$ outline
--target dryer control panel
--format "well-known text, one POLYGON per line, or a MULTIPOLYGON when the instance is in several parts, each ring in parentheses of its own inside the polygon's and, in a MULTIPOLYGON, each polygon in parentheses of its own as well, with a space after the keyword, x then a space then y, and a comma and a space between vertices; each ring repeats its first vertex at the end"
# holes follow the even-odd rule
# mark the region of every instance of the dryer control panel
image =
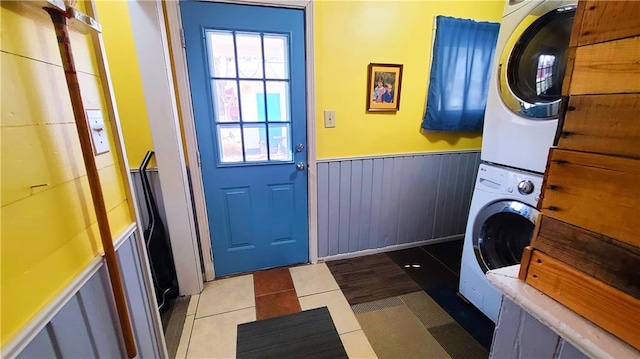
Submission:
POLYGON ((510 198, 520 198, 535 206, 539 200, 540 193, 542 185, 542 176, 525 172, 493 166, 494 165, 481 164, 479 168, 475 189, 495 193, 501 193, 510 198))

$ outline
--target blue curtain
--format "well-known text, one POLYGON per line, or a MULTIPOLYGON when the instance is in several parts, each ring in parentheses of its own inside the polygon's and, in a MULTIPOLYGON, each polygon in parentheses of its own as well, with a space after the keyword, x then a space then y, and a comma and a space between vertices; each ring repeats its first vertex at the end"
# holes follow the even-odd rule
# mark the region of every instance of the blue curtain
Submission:
POLYGON ((427 102, 427 108, 422 125, 424 129, 434 131, 481 131, 482 127, 493 58, 500 25, 497 23, 479 22, 442 16, 437 16, 437 24, 427 102))

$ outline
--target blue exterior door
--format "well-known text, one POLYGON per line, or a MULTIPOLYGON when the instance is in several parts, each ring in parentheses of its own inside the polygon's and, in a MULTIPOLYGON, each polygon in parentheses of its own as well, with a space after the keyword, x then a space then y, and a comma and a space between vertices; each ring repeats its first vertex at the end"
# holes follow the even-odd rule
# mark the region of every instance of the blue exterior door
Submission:
POLYGON ((184 1, 180 3, 192 98, 205 192, 216 275, 225 275, 299 263, 308 261, 308 235, 306 147, 306 98, 304 14, 302 10, 205 2, 184 1))

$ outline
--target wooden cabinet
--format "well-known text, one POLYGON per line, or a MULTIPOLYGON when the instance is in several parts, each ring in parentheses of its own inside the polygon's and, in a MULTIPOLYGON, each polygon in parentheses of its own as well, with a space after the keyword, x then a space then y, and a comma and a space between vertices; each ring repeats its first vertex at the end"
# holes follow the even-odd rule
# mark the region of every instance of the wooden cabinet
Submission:
POLYGON ((531 245, 523 254, 520 279, 546 294, 615 335, 635 348, 640 349, 640 249, 640 1, 579 1, 570 44, 568 67, 563 86, 563 101, 555 147, 550 150, 539 207, 541 214, 537 222, 531 245))

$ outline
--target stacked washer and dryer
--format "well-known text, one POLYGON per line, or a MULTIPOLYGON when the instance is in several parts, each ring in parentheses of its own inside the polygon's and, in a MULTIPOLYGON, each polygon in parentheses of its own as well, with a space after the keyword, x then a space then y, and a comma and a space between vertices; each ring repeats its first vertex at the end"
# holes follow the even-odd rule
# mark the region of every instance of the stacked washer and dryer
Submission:
POLYGON ((496 323, 501 303, 501 293, 486 280, 485 273, 489 270, 519 263, 524 247, 529 244, 538 212, 536 208, 538 202, 549 149, 553 143, 557 126, 563 79, 566 67, 569 42, 577 1, 565 1, 507 0, 497 43, 485 114, 481 158, 485 163, 480 165, 473 194, 464 242, 460 281, 460 293, 496 323))

